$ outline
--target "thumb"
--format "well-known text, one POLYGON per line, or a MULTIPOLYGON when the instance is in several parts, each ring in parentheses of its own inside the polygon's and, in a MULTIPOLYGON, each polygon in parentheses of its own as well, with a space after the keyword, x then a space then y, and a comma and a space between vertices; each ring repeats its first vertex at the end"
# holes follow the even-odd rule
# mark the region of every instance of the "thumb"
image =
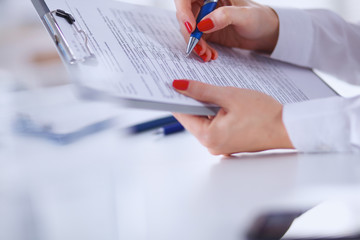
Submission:
POLYGON ((224 6, 219 8, 218 8, 206 16, 203 20, 198 23, 197 28, 202 32, 209 33, 217 31, 222 29, 230 25, 245 26, 248 22, 249 15, 249 11, 246 11, 246 8, 241 7, 229 6, 224 6))
POLYGON ((207 103, 212 103, 220 106, 221 107, 226 107, 228 104, 228 99, 226 96, 225 88, 223 87, 202 83, 202 82, 183 79, 179 80, 174 80, 173 83, 173 87, 179 92, 187 96, 199 101, 207 103))

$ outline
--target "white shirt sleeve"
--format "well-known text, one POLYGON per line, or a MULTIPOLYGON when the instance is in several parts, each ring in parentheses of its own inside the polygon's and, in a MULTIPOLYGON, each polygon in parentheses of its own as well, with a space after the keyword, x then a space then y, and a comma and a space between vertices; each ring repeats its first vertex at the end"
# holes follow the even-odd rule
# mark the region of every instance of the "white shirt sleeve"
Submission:
POLYGON ((353 152, 360 151, 360 97, 350 98, 334 97, 284 105, 283 120, 291 140, 295 148, 302 152, 353 152))
POLYGON ((280 22, 279 37, 278 43, 271 56, 273 58, 298 65, 316 69, 326 72, 350 83, 360 85, 360 25, 352 24, 347 22, 333 12, 326 10, 310 10, 288 9, 275 9, 279 17, 280 22))
MULTIPOLYGON (((275 9, 280 19, 280 30, 278 43, 271 57, 280 60, 307 67, 318 69, 334 75, 347 82, 360 85, 360 26, 348 23, 334 13, 324 10, 275 9)), ((301 152, 341 152, 360 151, 360 96, 353 98, 347 98, 336 97, 284 105, 283 120, 293 145, 301 152)))

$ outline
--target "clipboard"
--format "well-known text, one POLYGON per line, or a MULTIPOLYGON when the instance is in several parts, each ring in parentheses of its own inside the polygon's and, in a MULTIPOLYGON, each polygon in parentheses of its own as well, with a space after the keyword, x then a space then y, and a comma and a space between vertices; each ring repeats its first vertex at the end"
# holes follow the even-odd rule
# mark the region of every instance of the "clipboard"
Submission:
POLYGON ((200 115, 215 115, 220 108, 216 106, 187 106, 179 104, 164 103, 153 101, 146 101, 128 98, 120 98, 110 95, 106 92, 88 87, 81 84, 78 80, 76 68, 76 65, 80 63, 88 63, 94 65, 96 64, 96 57, 88 45, 88 34, 76 24, 76 19, 70 14, 61 9, 50 10, 46 3, 46 0, 31 0, 43 24, 54 42, 58 52, 67 69, 70 73, 70 77, 77 86, 80 96, 85 99, 94 100, 101 100, 115 102, 121 106, 130 108, 149 109, 162 111, 177 112, 200 115), (78 56, 72 51, 71 47, 63 33, 62 29, 59 25, 59 20, 68 22, 74 29, 77 32, 82 35, 83 39, 82 43, 85 47, 87 54, 84 56, 78 56))
POLYGON ((51 38, 52 38, 63 61, 71 65, 76 64, 80 62, 92 61, 96 59, 95 55, 91 51, 88 44, 88 37, 84 30, 78 27, 74 18, 71 14, 59 9, 54 10, 50 11, 46 4, 44 0, 32 0, 33 4, 39 15, 44 25, 50 34, 51 38), (88 55, 81 57, 77 57, 74 53, 66 39, 58 23, 56 18, 61 18, 67 21, 69 25, 73 27, 76 32, 82 35, 84 41, 84 45, 86 49, 88 55))
MULTIPOLYGON (((53 40, 57 48, 58 52, 70 73, 70 76, 78 87, 80 95, 84 98, 90 99, 111 101, 125 107, 157 110, 173 112, 179 112, 198 115, 215 115, 220 107, 208 104, 199 105, 174 104, 176 103, 147 100, 116 96, 100 89, 90 87, 81 80, 81 76, 77 70, 77 66, 84 64, 92 66, 96 66, 97 62, 97 56, 93 52, 88 43, 89 37, 87 32, 78 26, 77 21, 71 13, 65 11, 60 8, 50 10, 45 0, 31 0, 43 23, 53 40), (65 31, 69 31, 68 27, 63 27, 69 25, 71 30, 76 36, 76 41, 69 41, 65 31)), ((330 96, 335 96, 339 95, 324 82, 313 72, 309 69, 302 69, 289 64, 278 62, 288 68, 299 69, 298 71, 308 72, 304 76, 310 76, 310 71, 313 78, 317 81, 319 86, 326 90, 325 97, 330 96)), ((271 61, 277 61, 271 59, 271 61)))

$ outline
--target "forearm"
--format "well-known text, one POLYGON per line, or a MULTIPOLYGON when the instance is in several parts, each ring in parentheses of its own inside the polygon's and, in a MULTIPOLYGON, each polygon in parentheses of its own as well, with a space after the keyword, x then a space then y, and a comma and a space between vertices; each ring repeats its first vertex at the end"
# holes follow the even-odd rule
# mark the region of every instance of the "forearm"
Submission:
POLYGON ((275 8, 280 20, 279 39, 274 51, 270 57, 298 65, 317 69, 334 75, 345 81, 355 84, 360 84, 360 25, 356 25, 348 23, 334 13, 326 10, 309 10, 287 9, 275 8))

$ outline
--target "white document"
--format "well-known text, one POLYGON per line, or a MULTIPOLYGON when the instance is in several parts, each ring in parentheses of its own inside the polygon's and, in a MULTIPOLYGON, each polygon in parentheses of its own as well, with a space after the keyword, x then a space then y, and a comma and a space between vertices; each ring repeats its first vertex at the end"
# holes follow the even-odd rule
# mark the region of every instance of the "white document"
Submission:
MULTIPOLYGON (((143 105, 152 109, 151 104, 155 104, 157 109, 194 113, 193 107, 204 107, 204 104, 184 96, 176 92, 171 86, 173 79, 191 79, 221 86, 232 86, 257 90, 272 96, 283 104, 338 95, 310 70, 290 65, 248 52, 214 45, 220 54, 217 60, 205 63, 196 55, 185 56, 186 43, 179 31, 179 26, 174 12, 155 8, 129 4, 116 1, 60 0, 45 0, 50 10, 61 9, 72 14, 76 20, 77 24, 86 32, 89 38, 89 45, 97 60, 97 65, 78 64, 77 69, 80 74, 77 79, 83 87, 103 92, 115 98, 133 100, 138 103, 152 103, 143 105)), ((81 37, 73 30, 65 20, 58 19, 59 24, 71 48, 79 55, 84 54, 84 48, 81 37)), ((203 111, 198 114, 209 114, 203 111)))

